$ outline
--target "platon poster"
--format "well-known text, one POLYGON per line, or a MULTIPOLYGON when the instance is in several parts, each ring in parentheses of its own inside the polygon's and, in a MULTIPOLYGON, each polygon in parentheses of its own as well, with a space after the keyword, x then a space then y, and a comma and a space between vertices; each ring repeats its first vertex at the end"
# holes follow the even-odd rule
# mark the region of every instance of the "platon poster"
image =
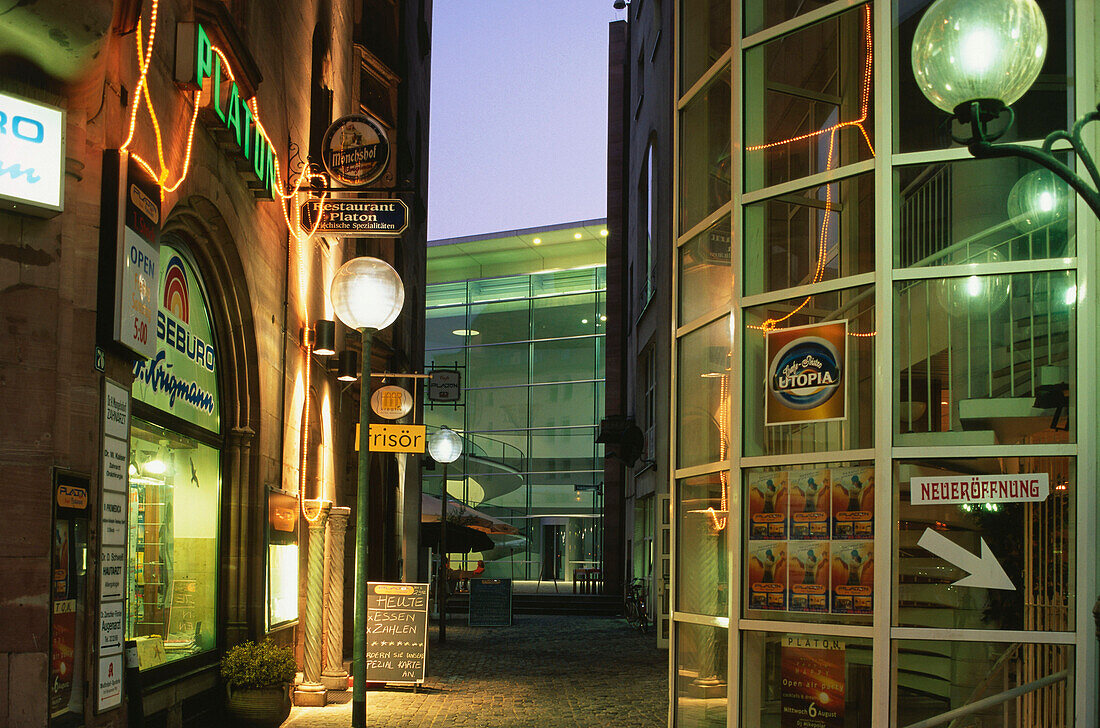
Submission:
POLYGON ((787 569, 787 542, 758 542, 750 544, 750 553, 748 561, 749 581, 749 599, 750 609, 786 611, 787 569))
POLYGON ((765 404, 765 424, 769 426, 813 421, 817 422, 847 419, 846 362, 848 321, 839 321, 770 331, 766 333, 767 373, 765 404))
POLYGON ((873 582, 874 572, 873 541, 835 541, 831 543, 832 555, 832 612, 840 614, 871 614, 873 609, 873 582))
POLYGON ((788 568, 789 594, 789 611, 796 612, 828 613, 829 609, 830 559, 830 541, 799 541, 789 543, 788 568))
POLYGON ((845 691, 845 644, 835 638, 788 634, 782 636, 781 653, 781 728, 844 728, 845 691))
POLYGON ((833 527, 833 539, 869 539, 873 538, 874 488, 874 468, 869 466, 848 468, 834 468, 830 471, 832 479, 833 527))
POLYGON ((788 480, 786 471, 752 472, 748 478, 748 496, 750 529, 749 538, 753 540, 783 540, 787 538, 787 522, 788 480))
POLYGON ((825 468, 814 469, 794 470, 789 473, 790 491, 790 539, 828 539, 830 535, 830 470, 825 468))

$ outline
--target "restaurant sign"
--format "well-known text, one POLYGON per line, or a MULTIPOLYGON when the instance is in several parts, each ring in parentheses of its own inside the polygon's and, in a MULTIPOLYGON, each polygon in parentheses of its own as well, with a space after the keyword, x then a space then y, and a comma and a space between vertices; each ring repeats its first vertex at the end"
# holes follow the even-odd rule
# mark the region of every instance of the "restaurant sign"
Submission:
POLYGON ((407 205, 400 199, 328 199, 324 200, 312 199, 307 201, 300 207, 300 225, 303 231, 311 231, 315 234, 364 237, 386 237, 399 235, 408 228, 409 212, 407 205), (318 222, 319 210, 321 218, 318 222))
POLYGON ((42 216, 50 216, 62 211, 64 182, 63 167, 65 144, 65 112, 59 108, 0 92, 0 199, 6 202, 3 207, 42 216))
POLYGON ((157 353, 148 361, 137 362, 134 366, 133 397, 212 432, 219 432, 218 373, 212 325, 202 285, 187 254, 170 244, 162 244, 160 254, 160 294, 156 322, 157 353))
POLYGON ((364 187, 382 175, 389 162, 390 150, 388 137, 383 127, 371 117, 361 114, 353 114, 337 119, 327 130, 322 143, 322 160, 325 167, 334 180, 349 187, 364 187))

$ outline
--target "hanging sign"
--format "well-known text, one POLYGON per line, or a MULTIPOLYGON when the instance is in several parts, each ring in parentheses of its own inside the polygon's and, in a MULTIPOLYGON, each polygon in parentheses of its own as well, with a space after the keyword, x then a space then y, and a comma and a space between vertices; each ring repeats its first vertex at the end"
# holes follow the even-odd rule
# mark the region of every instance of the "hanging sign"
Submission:
POLYGON ((134 366, 133 397, 212 432, 220 432, 217 357, 211 320, 202 284, 187 254, 169 244, 163 244, 160 251, 161 275, 159 306, 156 314, 155 337, 158 349, 149 361, 137 362, 134 366))
POLYGON ((457 370, 435 370, 430 373, 428 388, 428 399, 432 401, 457 402, 461 395, 461 373, 457 370))
POLYGON ((322 162, 333 179, 348 187, 363 187, 377 179, 385 170, 389 160, 390 151, 388 138, 384 128, 375 120, 368 115, 354 114, 337 119, 327 130, 322 142, 322 162))
POLYGON ((314 231, 314 234, 365 237, 387 237, 399 235, 408 228, 409 212, 407 205, 400 199, 328 199, 322 200, 312 199, 307 201, 300 207, 300 225, 303 231, 314 231), (321 220, 316 219, 320 210, 321 220))
POLYGON ((911 502, 914 505, 967 504, 1039 502, 1046 500, 1050 493, 1048 472, 1027 474, 956 476, 948 477, 913 477, 910 482, 911 502))
POLYGON ((413 397, 408 391, 398 386, 390 385, 377 389, 371 396, 371 406, 374 413, 386 419, 395 420, 407 415, 411 411, 413 404, 413 397))
POLYGON ((765 424, 769 426, 814 421, 820 422, 847 419, 846 373, 847 320, 769 331, 766 335, 767 367, 765 424))
POLYGON ((425 452, 426 442, 425 425, 369 424, 369 450, 373 452, 388 452, 421 453, 425 452))
POLYGON ((0 207, 41 216, 51 216, 63 210, 65 130, 65 112, 59 108, 0 92, 0 200, 5 202, 0 207))

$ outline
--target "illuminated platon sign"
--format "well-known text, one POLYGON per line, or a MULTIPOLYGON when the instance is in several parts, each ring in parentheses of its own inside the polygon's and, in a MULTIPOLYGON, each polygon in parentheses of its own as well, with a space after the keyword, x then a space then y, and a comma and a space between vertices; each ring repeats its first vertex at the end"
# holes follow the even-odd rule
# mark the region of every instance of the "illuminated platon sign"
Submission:
POLYGON ((0 199, 12 203, 3 207, 41 215, 49 215, 63 210, 63 178, 65 112, 58 108, 0 92, 0 199))

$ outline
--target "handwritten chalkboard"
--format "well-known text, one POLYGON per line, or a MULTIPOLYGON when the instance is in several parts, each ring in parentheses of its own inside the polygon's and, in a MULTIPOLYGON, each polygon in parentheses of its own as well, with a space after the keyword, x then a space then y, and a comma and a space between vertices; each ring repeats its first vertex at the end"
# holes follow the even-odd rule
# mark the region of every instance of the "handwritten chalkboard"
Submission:
POLYGON ((427 639, 428 584, 383 583, 372 582, 368 583, 366 642, 366 682, 401 683, 421 683, 425 680, 427 639))
POLYGON ((512 579, 472 579, 469 583, 470 587, 469 598, 469 626, 510 626, 512 622, 512 579))

